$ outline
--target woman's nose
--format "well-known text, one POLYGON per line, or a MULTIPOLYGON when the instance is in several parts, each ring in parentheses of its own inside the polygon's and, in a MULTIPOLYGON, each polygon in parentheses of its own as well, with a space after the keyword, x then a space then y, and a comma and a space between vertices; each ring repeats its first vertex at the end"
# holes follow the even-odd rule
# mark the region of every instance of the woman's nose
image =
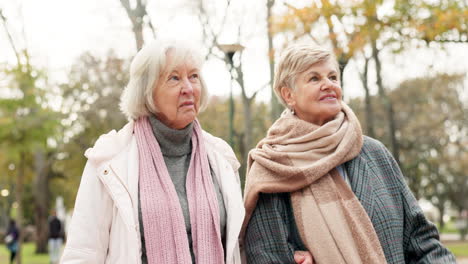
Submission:
POLYGON ((193 88, 192 84, 189 80, 188 78, 184 78, 183 82, 182 83, 182 91, 180 91, 184 94, 189 94, 193 93, 193 88))
POLYGON ((333 81, 328 78, 322 78, 325 80, 322 82, 321 89, 324 90, 329 89, 334 86, 336 85, 333 81))

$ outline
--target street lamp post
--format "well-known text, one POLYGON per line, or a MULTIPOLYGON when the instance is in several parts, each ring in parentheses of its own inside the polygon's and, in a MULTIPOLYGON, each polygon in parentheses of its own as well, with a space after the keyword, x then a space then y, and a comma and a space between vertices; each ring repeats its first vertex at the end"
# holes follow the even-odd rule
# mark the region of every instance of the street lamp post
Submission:
POLYGON ((230 73, 231 77, 230 86, 230 91, 229 112, 229 130, 230 144, 234 149, 234 101, 233 97, 232 76, 232 71, 234 67, 233 57, 237 51, 241 51, 245 48, 242 45, 238 44, 221 44, 223 45, 219 45, 219 47, 225 54, 228 59, 228 60, 230 67, 230 73))

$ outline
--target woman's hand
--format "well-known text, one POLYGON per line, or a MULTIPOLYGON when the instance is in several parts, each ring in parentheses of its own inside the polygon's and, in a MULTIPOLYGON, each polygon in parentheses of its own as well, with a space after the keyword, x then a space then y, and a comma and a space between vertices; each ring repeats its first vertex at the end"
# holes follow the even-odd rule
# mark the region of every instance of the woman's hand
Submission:
POLYGON ((314 263, 312 254, 308 251, 295 251, 294 258, 295 262, 298 264, 312 264, 314 263))

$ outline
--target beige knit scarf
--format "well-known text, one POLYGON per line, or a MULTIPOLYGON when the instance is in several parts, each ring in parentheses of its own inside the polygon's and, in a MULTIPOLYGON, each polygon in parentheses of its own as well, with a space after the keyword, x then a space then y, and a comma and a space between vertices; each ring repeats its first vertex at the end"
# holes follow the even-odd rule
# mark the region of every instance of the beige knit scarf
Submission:
POLYGON ((350 108, 343 103, 341 112, 332 120, 321 126, 315 125, 297 118, 287 109, 282 115, 272 126, 267 133, 267 137, 260 141, 255 149, 249 153, 248 168, 245 190, 245 196, 246 218, 244 222, 244 231, 257 202, 259 193, 271 193, 290 192, 295 219, 301 238, 307 248, 312 254, 316 263, 329 263, 338 264, 342 263, 355 264, 362 263, 366 264, 387 263, 379 241, 370 219, 354 193, 339 174, 335 168, 359 155, 362 145, 362 132, 358 120, 350 108))

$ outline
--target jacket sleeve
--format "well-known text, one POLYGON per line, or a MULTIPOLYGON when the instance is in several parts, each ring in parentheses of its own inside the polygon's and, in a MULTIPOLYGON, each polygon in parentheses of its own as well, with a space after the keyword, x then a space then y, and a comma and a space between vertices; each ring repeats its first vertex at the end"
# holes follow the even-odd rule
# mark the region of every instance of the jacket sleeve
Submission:
MULTIPOLYGON (((420 264, 427 263, 456 263, 455 258, 451 252, 440 243, 438 230, 434 224, 427 220, 415 197, 402 177, 398 178, 400 184, 404 213, 404 246, 406 263, 416 263, 420 264)), ((387 149, 385 149, 385 154, 390 162, 390 166, 394 172, 394 175, 403 175, 396 161, 387 149)))
POLYGON ((105 258, 107 254, 109 241, 109 236, 111 225, 113 205, 109 194, 104 190, 104 186, 99 179, 96 167, 88 161, 85 167, 76 199, 75 206, 67 237, 67 241, 60 264, 94 264, 105 263, 105 258))
POLYGON ((294 260, 294 252, 298 250, 305 250, 295 226, 293 215, 288 193, 274 194, 268 194, 260 193, 256 207, 250 219, 246 230, 245 241, 245 251, 248 264, 268 264, 279 263, 284 264, 291 263, 296 263, 294 260))

